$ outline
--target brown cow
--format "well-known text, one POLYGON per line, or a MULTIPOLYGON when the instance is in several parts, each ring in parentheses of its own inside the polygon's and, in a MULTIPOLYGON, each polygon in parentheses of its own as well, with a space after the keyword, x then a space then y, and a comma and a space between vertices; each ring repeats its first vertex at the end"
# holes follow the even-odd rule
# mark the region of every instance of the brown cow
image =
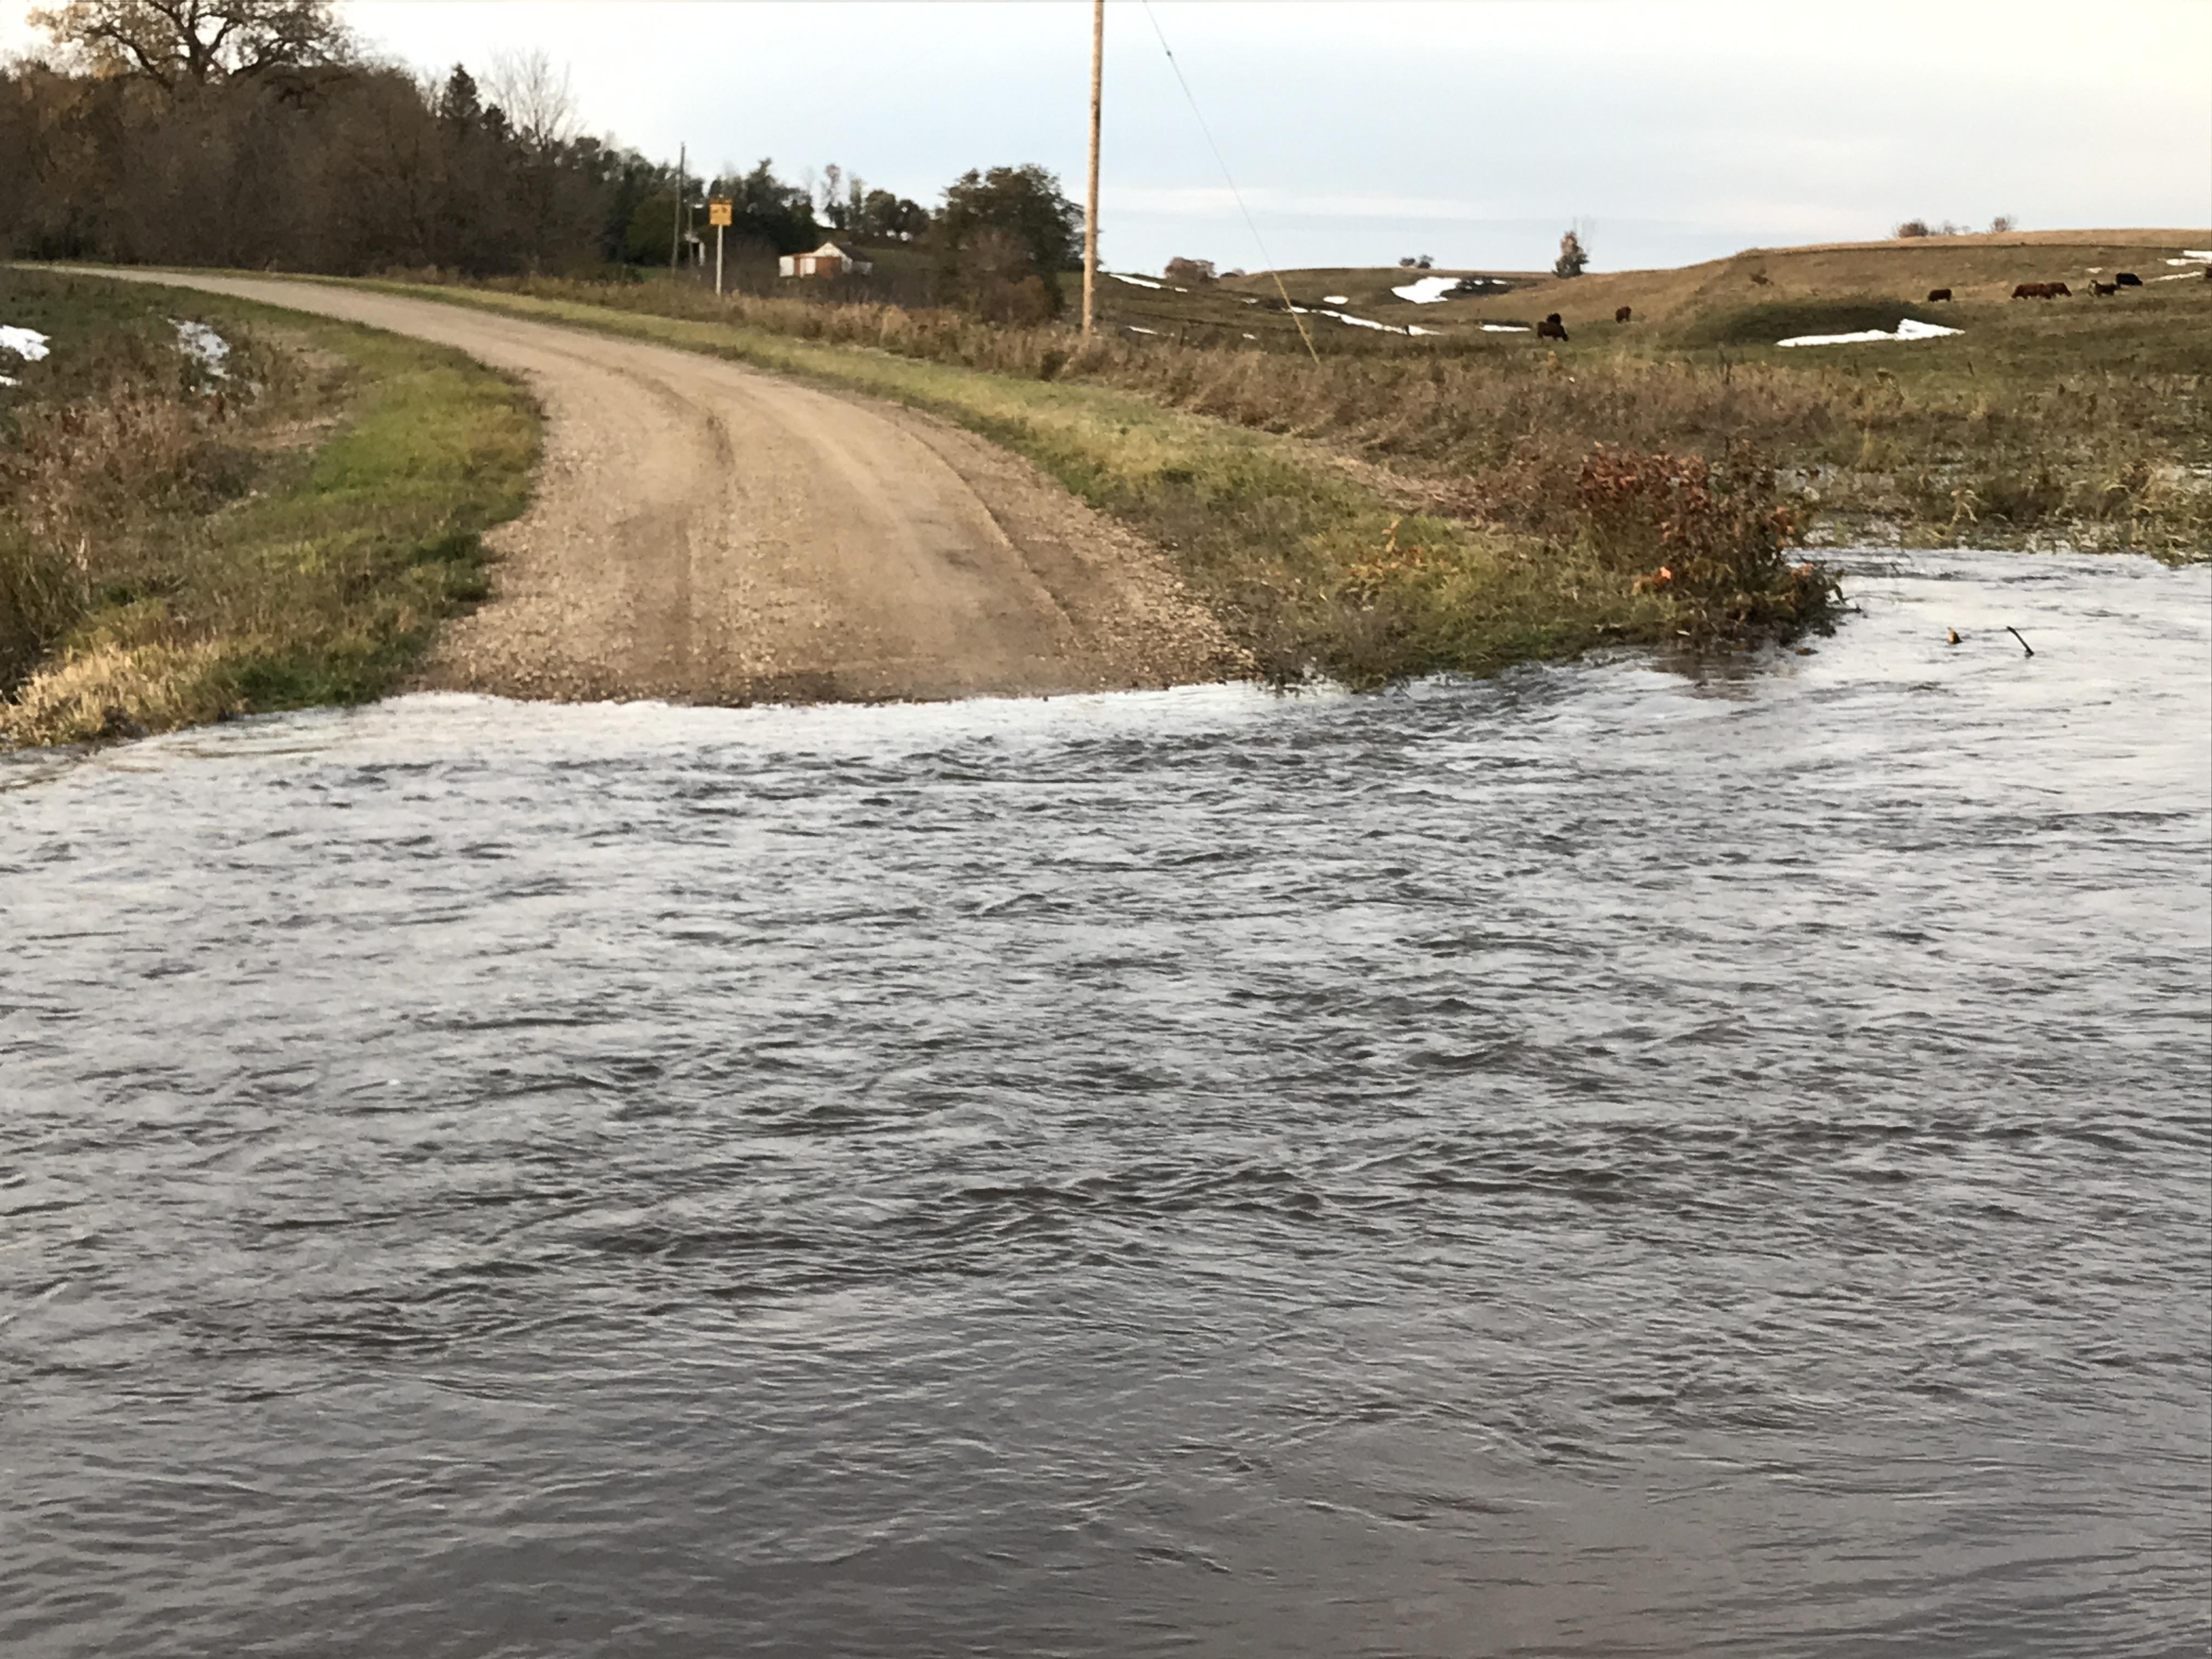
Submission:
MULTIPOLYGON (((1632 307, 1624 305, 1617 308, 1615 314, 1616 324, 1627 324, 1632 320, 1632 307)), ((2212 272, 2212 267, 2208 267, 2208 272, 2212 272)))
POLYGON ((2010 297, 2014 300, 2048 297, 2045 284, 2032 283, 2022 283, 2016 285, 2010 297))
POLYGON ((2062 281, 2045 285, 2047 290, 2045 297, 2071 297, 2071 291, 2068 284, 2062 281))
POLYGON ((1550 338, 1566 343, 1569 337, 1563 325, 1560 313, 1553 313, 1547 315, 1537 326, 1536 334, 1539 339, 1550 338))
POLYGON ((1949 288, 1940 288, 1930 290, 1928 294, 1926 302, 1930 303, 1943 301, 1949 301, 1953 300, 1953 290, 1949 288))
POLYGON ((2091 285, 2092 297, 2100 297, 2115 295, 2118 291, 2118 284, 2097 282, 2093 280, 2091 285))
POLYGON ((2139 287, 2142 285, 2141 277, 2134 272, 2121 272, 2116 274, 2114 280, 2116 285, 2119 287, 2139 287))

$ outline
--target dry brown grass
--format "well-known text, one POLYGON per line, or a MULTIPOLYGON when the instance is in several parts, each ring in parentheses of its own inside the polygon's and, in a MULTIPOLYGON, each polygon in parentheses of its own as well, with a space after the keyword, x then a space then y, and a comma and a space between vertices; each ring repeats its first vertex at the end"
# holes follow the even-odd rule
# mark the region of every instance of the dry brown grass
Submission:
POLYGON ((229 380, 206 379, 173 349, 170 310, 202 311, 204 298, 0 270, 0 314, 30 317, 54 337, 52 357, 23 369, 0 411, 0 743, 69 742, 159 731, 260 709, 356 701, 386 690, 444 616, 483 592, 476 530, 520 509, 535 458, 536 420, 524 396, 492 373, 428 345, 227 302, 213 314, 231 346, 229 380))
MULTIPOLYGON (((158 596, 155 526, 176 515, 200 515, 243 491, 252 468, 240 406, 226 395, 183 381, 173 355, 166 360, 137 335, 111 336, 93 383, 56 400, 32 399, 12 411, 10 441, 0 453, 0 693, 17 684, 106 597, 125 590, 144 599, 158 596)), ((264 377, 276 372, 273 358, 259 365, 264 377)))

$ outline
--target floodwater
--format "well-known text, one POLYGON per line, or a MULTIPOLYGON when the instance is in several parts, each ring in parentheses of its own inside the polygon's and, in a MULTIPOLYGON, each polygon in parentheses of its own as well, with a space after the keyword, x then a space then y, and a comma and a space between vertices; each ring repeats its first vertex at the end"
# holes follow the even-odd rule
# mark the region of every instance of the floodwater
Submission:
POLYGON ((2212 1622, 2212 574, 2118 558, 1859 555, 1863 610, 1832 641, 1706 678, 1627 659, 1356 697, 1238 690, 930 707, 718 711, 415 699, 0 764, 0 1649, 11 1656, 1637 1655, 2201 1655, 2212 1622))

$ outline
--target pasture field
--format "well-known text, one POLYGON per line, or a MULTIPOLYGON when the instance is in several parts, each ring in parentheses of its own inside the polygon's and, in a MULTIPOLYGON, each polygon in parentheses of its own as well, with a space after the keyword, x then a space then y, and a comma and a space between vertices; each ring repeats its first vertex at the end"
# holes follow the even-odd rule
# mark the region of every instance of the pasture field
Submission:
MULTIPOLYGON (((1747 251, 1727 258, 1670 270, 1589 272, 1567 280, 1540 272, 1435 270, 1405 269, 1289 270, 1226 278, 1217 286, 1227 294, 1279 304, 1274 278, 1302 305, 1321 305, 1326 295, 1347 296, 1343 310, 1400 327, 1416 322, 1445 340, 1460 340, 1484 323, 1528 325, 1558 311, 1571 331, 1607 334, 1610 343, 1632 343, 1649 352, 1710 347, 1717 343, 1750 349, 1789 336, 1771 332, 1759 308, 1853 300, 1920 307, 1931 289, 1954 291, 1954 305, 2008 304, 2013 286, 2021 282, 2066 281, 2079 299, 2090 300, 2089 281, 2135 270, 2146 282, 2120 301, 2170 295, 2188 279, 2159 281, 2202 266, 2172 266, 2186 251, 2212 248, 2212 231, 2106 230, 1909 239, 1869 243, 1747 251), (1505 292, 1417 304, 1401 298, 1395 290, 1425 276, 1488 276, 1510 285, 1505 292), (1613 341, 1614 312, 1624 304, 1634 310, 1638 335, 1632 342, 1613 341)), ((1172 292, 1145 296, 1154 320, 1172 324, 1189 301, 1172 292)), ((1215 305, 1203 301, 1192 317, 1211 320, 1215 305)), ((1486 343, 1503 346, 1508 339, 1493 336, 1486 343)))
POLYGON ((2124 230, 1938 237, 1747 252, 1681 270, 1552 275, 1338 269, 1232 276, 1196 294, 1115 284, 1103 318, 1125 343, 1158 356, 1168 341, 1218 350, 1224 307, 1234 307, 1254 349, 1304 354, 1274 283, 1302 306, 1325 376, 1276 363, 1232 376, 1157 361, 1138 376, 1228 417, 1297 430, 1424 481, 1474 514, 1541 531, 1540 496, 1567 491, 1574 460, 1596 446, 1712 453, 1733 442, 1754 446, 1802 481, 1817 538, 2130 548, 2185 560, 2212 556, 2212 281, 2190 253, 2212 251, 2212 231, 2124 230), (1795 337, 1894 330, 1907 319, 1959 331, 1942 338, 1784 348, 1795 337), (1505 283, 1504 290, 1416 304, 1394 291, 1425 277, 1473 274, 1505 283), (2021 282, 2065 282, 2073 297, 2041 301, 2011 299, 2021 282), (1555 311, 1567 327, 1566 343, 1539 340, 1533 326, 1555 311), (2090 285, 2134 270, 2142 285, 2100 298, 2090 285), (1385 326, 1369 330, 1320 313, 1339 295, 1337 310, 1385 326))

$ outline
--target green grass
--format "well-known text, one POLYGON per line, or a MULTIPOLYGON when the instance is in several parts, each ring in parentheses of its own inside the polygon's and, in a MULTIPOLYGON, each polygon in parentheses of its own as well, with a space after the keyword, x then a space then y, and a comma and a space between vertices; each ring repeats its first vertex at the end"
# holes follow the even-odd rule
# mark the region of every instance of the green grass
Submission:
POLYGON ((0 501, 0 561, 25 585, 42 579, 58 605, 28 619, 0 608, 0 629, 39 647, 1 689, 0 734, 17 743, 68 741, 172 728, 249 712, 368 700, 392 690, 433 636, 438 623, 483 593, 483 531, 522 510, 538 451, 538 417, 521 388, 456 352, 386 334, 209 295, 21 271, 0 271, 0 315, 52 334, 52 356, 25 368, 0 413, 17 446, 17 463, 0 501), (198 381, 164 349, 169 317, 206 321, 234 343, 236 380, 227 388, 198 381))

